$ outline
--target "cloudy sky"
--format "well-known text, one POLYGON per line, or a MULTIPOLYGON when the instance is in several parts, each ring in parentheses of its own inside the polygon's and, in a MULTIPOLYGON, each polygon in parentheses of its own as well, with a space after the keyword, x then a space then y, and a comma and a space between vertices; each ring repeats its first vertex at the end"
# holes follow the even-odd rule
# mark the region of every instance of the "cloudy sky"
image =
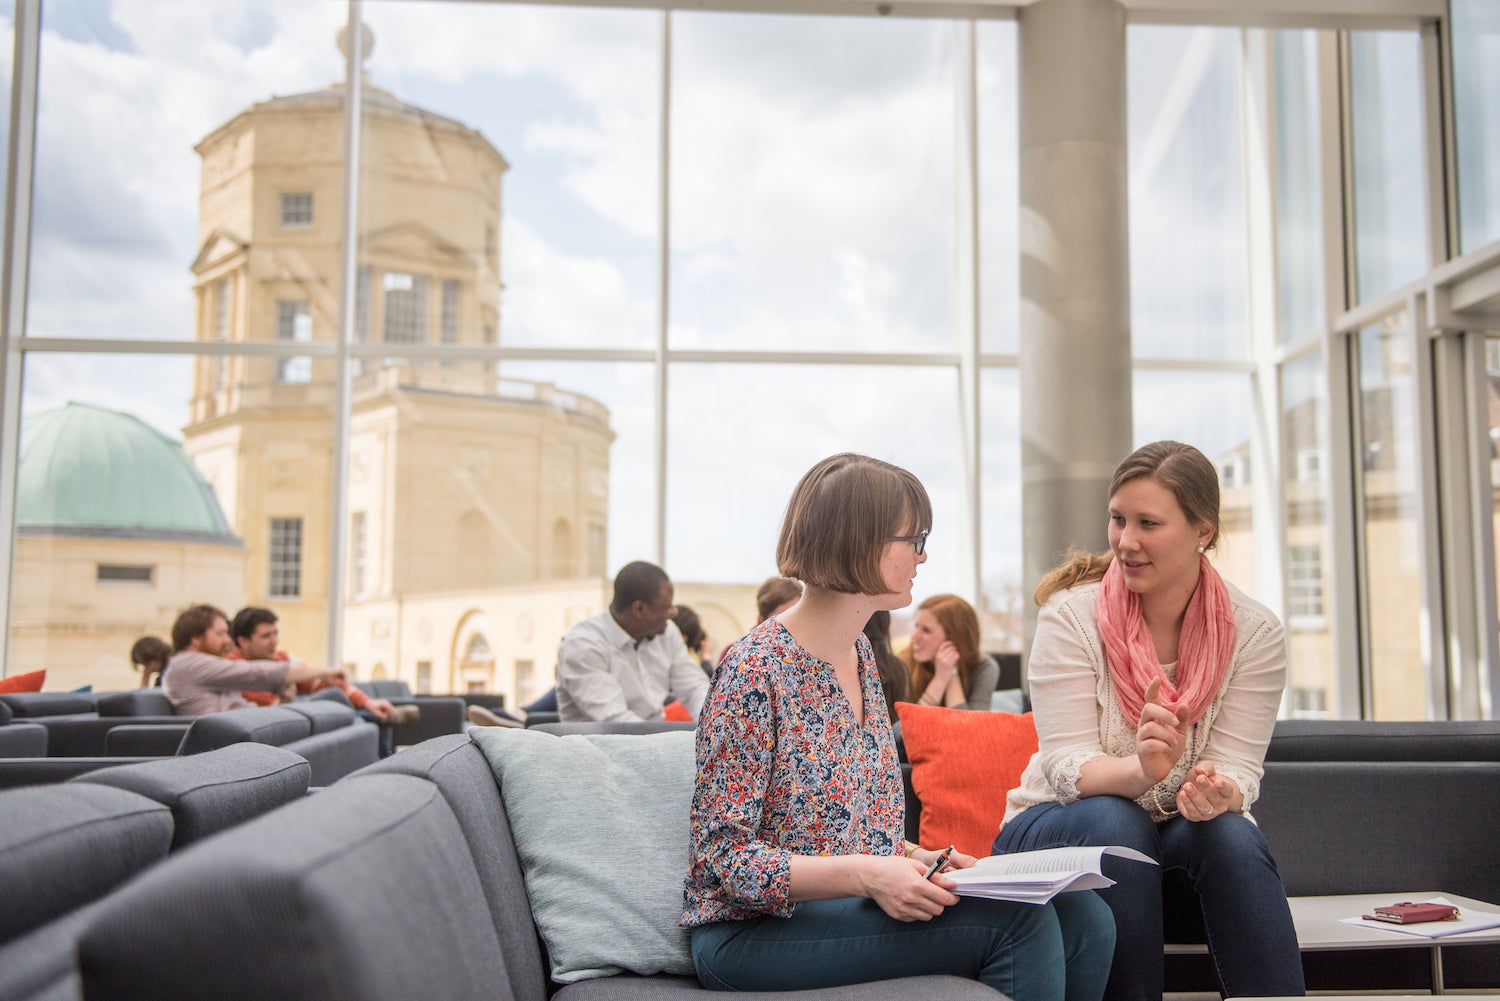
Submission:
MULTIPOLYGON (((945 21, 691 14, 672 16, 670 343, 687 348, 954 351, 956 31, 945 21)), ((29 334, 33 336, 190 339, 200 139, 253 101, 322 88, 344 76, 333 38, 348 8, 330 0, 49 0, 45 9, 29 334)), ((650 347, 657 321, 663 17, 659 12, 424 2, 370 2, 364 13, 376 39, 368 67, 372 84, 479 129, 512 165, 503 182, 501 343, 556 347, 650 347)), ((933 493, 937 523, 918 595, 958 588, 959 417, 956 374, 945 368, 676 365, 670 371, 667 567, 678 579, 756 581, 771 573, 776 525, 793 482, 814 460, 837 450, 863 450, 913 468, 933 493)), ((1246 353, 1237 34, 1204 29, 1131 29, 1132 273, 1137 354, 1201 359, 1241 358, 1246 353)), ((982 336, 985 351, 1014 352, 1017 341, 1014 25, 980 25, 982 336)), ((619 436, 612 452, 610 565, 653 552, 653 376, 648 365, 566 362, 505 365, 506 375, 551 381, 607 403, 619 436)), ((130 411, 175 437, 186 419, 192 364, 181 358, 31 354, 22 404, 28 414, 74 399, 130 411)), ((1242 376, 1163 372, 1136 380, 1137 440, 1178 436, 1218 453, 1247 437, 1248 381, 1242 376)), ((984 573, 987 583, 1013 578, 1020 559, 1018 392, 1014 371, 993 369, 983 375, 984 573)))

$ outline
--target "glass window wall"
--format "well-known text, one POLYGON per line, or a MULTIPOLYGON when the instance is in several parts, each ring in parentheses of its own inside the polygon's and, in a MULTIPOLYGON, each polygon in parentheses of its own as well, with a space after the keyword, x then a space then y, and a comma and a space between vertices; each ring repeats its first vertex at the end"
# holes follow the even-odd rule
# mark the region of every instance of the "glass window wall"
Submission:
POLYGON ((1233 29, 1132 26, 1128 31, 1129 166, 1132 351, 1137 358, 1232 359, 1249 357, 1246 298, 1247 275, 1243 163, 1240 32, 1233 29))
POLYGON ((1450 0, 1455 134, 1457 160, 1460 251, 1469 252, 1500 238, 1500 130, 1494 126, 1500 119, 1500 5, 1490 0, 1450 0))
POLYGON ((1322 190, 1319 127, 1320 90, 1318 86, 1317 33, 1312 31, 1279 31, 1273 33, 1273 82, 1275 146, 1274 179, 1276 269, 1279 333, 1281 341, 1295 340, 1322 331, 1325 321, 1322 190))
POLYGON ((1350 32, 1349 37, 1349 79, 1352 120, 1352 166, 1357 300, 1365 302, 1422 276, 1428 270, 1427 203, 1424 165, 1421 55, 1420 38, 1415 32, 1350 32))
POLYGON ((1389 720, 1426 719, 1427 711, 1421 642, 1423 634, 1418 521, 1412 362, 1413 339, 1409 316, 1403 313, 1360 331, 1357 343, 1359 403, 1357 477, 1360 493, 1361 574, 1370 700, 1372 718, 1389 720))

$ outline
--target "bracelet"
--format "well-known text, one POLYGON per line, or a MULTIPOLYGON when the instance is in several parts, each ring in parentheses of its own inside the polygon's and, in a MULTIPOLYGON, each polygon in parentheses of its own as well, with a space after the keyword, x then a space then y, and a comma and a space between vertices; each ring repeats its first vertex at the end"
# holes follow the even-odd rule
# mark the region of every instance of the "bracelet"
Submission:
POLYGON ((905 842, 904 840, 903 856, 909 858, 913 856, 916 851, 920 850, 920 845, 910 842, 905 842))

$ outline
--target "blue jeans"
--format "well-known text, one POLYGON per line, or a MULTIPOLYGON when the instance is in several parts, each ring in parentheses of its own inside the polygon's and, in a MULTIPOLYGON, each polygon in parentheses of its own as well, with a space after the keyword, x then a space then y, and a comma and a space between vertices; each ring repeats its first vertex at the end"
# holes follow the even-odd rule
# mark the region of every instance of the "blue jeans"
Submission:
POLYGON ((949 974, 976 979, 1018 1001, 1099 1001, 1108 975, 1115 930, 1109 911, 1092 892, 1064 893, 1046 906, 965 897, 929 922, 903 922, 887 916, 872 899, 848 898, 798 903, 790 918, 767 916, 709 924, 692 929, 692 955, 700 982, 709 989, 747 991, 814 989, 906 976, 949 974))
POLYGON ((1281 880, 1263 835, 1253 823, 1239 814, 1226 814, 1198 824, 1177 816, 1158 824, 1135 802, 1114 796, 1096 796, 1064 806, 1053 802, 1031 807, 1004 825, 993 846, 996 854, 1068 845, 1122 845, 1137 849, 1159 862, 1161 868, 1106 856, 1104 871, 1117 885, 1097 892, 1114 913, 1118 935, 1106 998, 1161 1001, 1164 977, 1163 944, 1170 929, 1172 940, 1206 942, 1224 996, 1299 996, 1305 993, 1300 952, 1281 880))

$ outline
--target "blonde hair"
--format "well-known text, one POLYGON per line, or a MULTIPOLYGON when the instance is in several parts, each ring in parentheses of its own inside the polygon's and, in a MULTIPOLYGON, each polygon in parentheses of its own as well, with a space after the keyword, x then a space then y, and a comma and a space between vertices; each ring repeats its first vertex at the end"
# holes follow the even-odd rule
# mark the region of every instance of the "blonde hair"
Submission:
MULTIPOLYGON (((1202 452, 1193 446, 1165 439, 1142 446, 1121 462, 1113 474, 1108 492, 1111 499, 1126 482, 1146 477, 1170 491, 1186 517, 1191 523, 1207 523, 1214 532, 1204 548, 1211 549, 1217 545, 1220 528, 1220 494, 1217 470, 1202 452)), ((1112 553, 1093 553, 1070 547, 1061 564, 1042 577, 1034 592, 1034 602, 1041 607, 1057 592, 1102 579, 1113 559, 1112 553)))
MULTIPOLYGON (((967 698, 973 672, 982 655, 979 649, 980 630, 977 613, 967 601, 957 595, 939 594, 924 600, 918 608, 918 613, 925 611, 933 616, 945 635, 945 639, 954 643, 959 652, 958 676, 967 698)), ((917 661, 909 647, 900 655, 907 666, 910 677, 910 692, 917 697, 924 692, 932 680, 934 672, 932 661, 917 661)))
POLYGON ((778 572, 812 586, 845 593, 870 595, 891 593, 881 574, 881 556, 892 535, 926 531, 931 526, 931 507, 926 491, 913 474, 890 463, 853 453, 843 453, 823 459, 808 471, 794 489, 784 517, 776 553, 778 572))

